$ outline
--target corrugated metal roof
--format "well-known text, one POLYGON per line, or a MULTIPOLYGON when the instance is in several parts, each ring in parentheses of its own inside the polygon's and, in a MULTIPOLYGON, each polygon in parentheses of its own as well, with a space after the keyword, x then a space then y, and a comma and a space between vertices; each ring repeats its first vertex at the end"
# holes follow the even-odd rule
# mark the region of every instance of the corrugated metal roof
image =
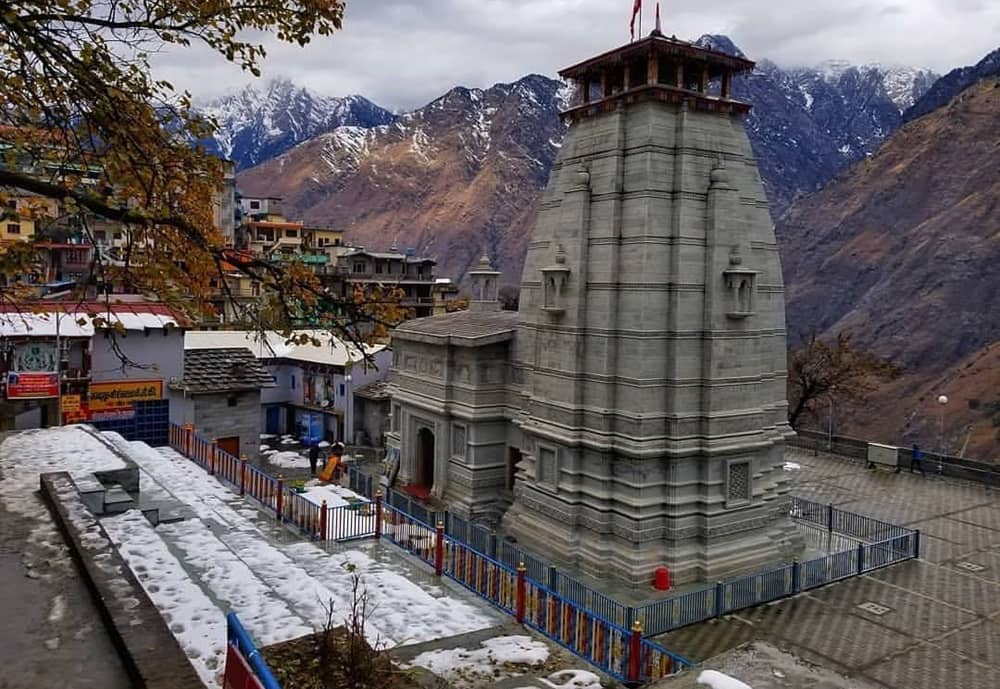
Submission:
POLYGON ((110 326, 120 323, 127 331, 143 331, 147 329, 162 329, 166 327, 181 327, 185 320, 172 309, 162 304, 136 303, 113 304, 85 303, 66 303, 49 302, 28 305, 20 309, 11 305, 0 305, 0 336, 7 337, 29 336, 40 337, 55 337, 58 320, 59 335, 69 337, 91 337, 95 330, 93 323, 97 317, 110 326))
MULTIPOLYGON (((283 359, 334 366, 345 366, 349 364, 361 362, 365 356, 358 348, 332 336, 329 332, 302 330, 293 332, 289 338, 273 330, 262 333, 255 331, 190 331, 185 334, 185 349, 214 349, 240 347, 248 349, 259 359, 283 359), (299 339, 304 335, 316 340, 319 344, 311 342, 304 344, 290 343, 289 339, 299 339)), ((371 355, 385 349, 385 345, 365 345, 365 353, 371 355)))

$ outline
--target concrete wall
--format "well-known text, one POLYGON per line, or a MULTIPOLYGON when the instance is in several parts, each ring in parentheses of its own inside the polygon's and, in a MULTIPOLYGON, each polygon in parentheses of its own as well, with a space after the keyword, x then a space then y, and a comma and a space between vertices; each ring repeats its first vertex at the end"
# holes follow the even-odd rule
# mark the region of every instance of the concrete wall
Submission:
POLYGON ((260 421, 260 391, 201 395, 190 397, 194 425, 198 432, 209 439, 239 436, 241 453, 253 459, 258 458, 261 428, 260 421), (235 399, 235 406, 229 406, 230 397, 235 399))
POLYGON ((183 392, 175 390, 168 391, 169 409, 170 422, 180 425, 191 424, 195 423, 194 403, 192 398, 184 396, 183 392))
POLYGON ((355 397, 354 412, 354 427, 356 433, 360 431, 367 436, 367 444, 376 447, 382 447, 384 443, 382 435, 388 430, 390 404, 389 400, 377 401, 355 397))
POLYGON ((92 338, 92 378, 95 382, 123 380, 163 380, 165 389, 170 378, 180 378, 183 374, 184 342, 183 330, 175 328, 165 330, 129 331, 125 334, 116 334, 114 343, 109 335, 98 333, 92 338), (144 367, 156 366, 156 369, 124 366, 121 359, 111 346, 116 343, 128 360, 144 367))

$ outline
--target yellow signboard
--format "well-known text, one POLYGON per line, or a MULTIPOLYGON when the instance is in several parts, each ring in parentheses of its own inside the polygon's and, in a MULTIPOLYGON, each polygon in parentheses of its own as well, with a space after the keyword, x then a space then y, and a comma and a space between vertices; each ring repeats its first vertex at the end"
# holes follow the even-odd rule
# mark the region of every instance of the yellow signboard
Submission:
POLYGON ((61 399, 62 411, 63 413, 80 411, 81 403, 81 395, 63 395, 61 399))
POLYGON ((162 398, 163 386, 162 380, 153 381, 111 381, 90 383, 88 397, 88 408, 92 411, 100 411, 128 407, 136 402, 158 400, 162 398))

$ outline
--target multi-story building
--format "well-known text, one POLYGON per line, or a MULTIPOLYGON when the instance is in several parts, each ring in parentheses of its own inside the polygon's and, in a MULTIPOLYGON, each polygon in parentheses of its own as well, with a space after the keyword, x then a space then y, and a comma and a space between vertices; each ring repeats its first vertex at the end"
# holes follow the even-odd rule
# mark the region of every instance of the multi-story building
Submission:
POLYGON ((357 247, 337 255, 338 277, 342 282, 345 295, 349 294, 359 285, 365 288, 377 285, 397 287, 403 292, 401 306, 412 311, 414 317, 431 316, 434 311, 436 286, 444 283, 437 283, 433 273, 434 259, 419 257, 409 248, 403 254, 397 251, 383 252, 373 252, 357 247))

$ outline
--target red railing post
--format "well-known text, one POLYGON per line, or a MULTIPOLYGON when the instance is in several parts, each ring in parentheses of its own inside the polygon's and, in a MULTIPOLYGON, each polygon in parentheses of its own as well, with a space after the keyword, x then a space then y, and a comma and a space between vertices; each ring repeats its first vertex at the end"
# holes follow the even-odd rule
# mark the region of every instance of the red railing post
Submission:
POLYGON ((277 478, 276 512, 276 518, 279 522, 283 521, 284 478, 280 473, 277 478))
POLYGON ((183 453, 186 458, 191 458, 192 451, 192 443, 194 431, 194 424, 185 424, 184 429, 184 434, 183 453))
POLYGON ((214 475, 215 471, 217 448, 217 439, 213 439, 210 446, 209 465, 209 475, 214 475))
POLYGON ((642 622, 636 619, 632 625, 629 646, 627 681, 632 682, 639 682, 641 671, 642 633, 642 622))
POLYGON ((516 620, 519 624, 523 624, 525 615, 526 601, 526 568, 523 562, 519 562, 517 569, 516 598, 515 605, 515 614, 516 620))
POLYGON ((375 493, 375 524, 374 537, 377 541, 381 538, 382 526, 382 492, 379 488, 375 493))
POLYGON ((327 540, 328 520, 328 512, 327 501, 323 500, 321 505, 320 520, 319 526, 320 530, 319 540, 323 541, 327 540))
POLYGON ((443 521, 437 521, 436 526, 435 553, 435 576, 441 576, 443 571, 444 549, 444 538, 445 526, 443 521))
POLYGON ((239 493, 241 496, 245 495, 246 473, 246 468, 248 461, 247 455, 242 455, 240 459, 239 493))

